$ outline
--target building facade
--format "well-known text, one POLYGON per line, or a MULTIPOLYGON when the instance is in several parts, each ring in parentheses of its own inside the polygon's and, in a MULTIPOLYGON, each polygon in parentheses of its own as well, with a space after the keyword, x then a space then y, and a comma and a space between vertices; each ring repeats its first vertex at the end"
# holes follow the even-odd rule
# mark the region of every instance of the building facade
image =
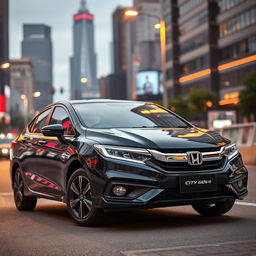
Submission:
POLYGON ((167 82, 169 97, 173 97, 186 95, 193 88, 204 88, 215 92, 217 97, 216 108, 235 108, 238 101, 239 91, 243 88, 242 81, 245 76, 250 72, 256 69, 256 1, 242 0, 162 0, 162 12, 166 25, 167 48, 166 53, 167 60, 166 71, 167 82))
POLYGON ((96 55, 95 51, 94 34, 94 17, 89 11, 86 5, 85 0, 81 0, 80 10, 73 17, 73 55, 70 60, 71 99, 80 99, 99 98, 99 89, 97 81, 96 55))
POLYGON ((136 74, 141 71, 146 70, 161 70, 161 58, 160 49, 159 42, 160 44, 159 30, 154 28, 154 25, 160 21, 156 18, 151 16, 157 16, 161 17, 161 8, 159 0, 140 0, 138 1, 134 0, 133 8, 144 14, 136 17, 127 17, 126 20, 126 64, 127 90, 127 99, 137 99, 136 90, 136 74))
POLYGON ((100 98, 109 99, 118 99, 122 100, 126 99, 126 76, 125 72, 119 72, 121 73, 117 73, 111 74, 105 77, 103 77, 99 79, 100 91, 100 98))
POLYGON ((53 80, 52 57, 52 49, 51 32, 51 28, 43 24, 24 24, 23 27, 22 55, 22 57, 27 57, 31 59, 34 68, 35 82, 35 90, 40 92, 41 96, 36 100, 35 109, 37 111, 46 106, 52 103, 53 99, 53 80))
POLYGON ((20 95, 24 94, 29 99, 28 102, 28 115, 31 116, 35 113, 34 108, 35 101, 40 99, 40 97, 36 98, 34 98, 35 86, 35 82, 33 66, 31 60, 28 58, 23 58, 19 59, 12 59, 11 62, 11 66, 10 81, 11 87, 16 89, 19 93, 20 95))
POLYGON ((7 0, 0 0, 0 123, 5 114, 5 93, 4 93, 6 84, 7 85, 9 85, 9 72, 8 68, 5 68, 3 64, 9 62, 8 38, 8 31, 9 27, 8 23, 9 9, 9 1, 7 0))

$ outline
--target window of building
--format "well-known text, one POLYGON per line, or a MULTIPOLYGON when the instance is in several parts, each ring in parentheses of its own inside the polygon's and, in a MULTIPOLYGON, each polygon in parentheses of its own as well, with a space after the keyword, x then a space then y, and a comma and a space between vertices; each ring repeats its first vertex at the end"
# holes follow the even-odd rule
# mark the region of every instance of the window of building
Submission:
POLYGON ((242 13, 237 16, 226 22, 221 24, 219 32, 220 32, 220 37, 223 37, 234 33, 251 25, 256 24, 256 8, 252 8, 251 10, 247 10, 246 12, 242 13))
POLYGON ((208 14, 208 10, 207 9, 199 13, 194 17, 190 19, 180 26, 180 34, 183 35, 189 32, 193 29, 203 24, 207 21, 208 14))
POLYGON ((205 1, 206 0, 189 0, 187 1, 183 4, 180 6, 179 12, 180 16, 182 16, 197 6, 201 3, 205 1))
POLYGON ((180 44, 180 50, 181 54, 183 54, 195 49, 199 47, 208 43, 208 31, 204 31, 204 32, 200 34, 195 36, 196 37, 191 38, 184 42, 180 44))
POLYGON ((49 124, 61 124, 64 129, 64 135, 69 136, 73 136, 75 135, 75 131, 71 121, 68 114, 67 113, 62 107, 56 107, 53 113, 49 124))
POLYGON ((208 55, 208 54, 201 56, 188 62, 183 64, 182 66, 182 70, 183 74, 184 75, 206 68, 209 66, 208 55))
POLYGON ((239 58, 246 56, 253 53, 256 53, 256 36, 252 36, 252 37, 246 39, 231 45, 222 49, 221 52, 221 59, 223 60, 227 60, 239 58))
POLYGON ((228 10, 242 3, 243 2, 248 1, 246 0, 219 0, 218 3, 219 7, 222 13, 222 11, 224 11, 228 10))

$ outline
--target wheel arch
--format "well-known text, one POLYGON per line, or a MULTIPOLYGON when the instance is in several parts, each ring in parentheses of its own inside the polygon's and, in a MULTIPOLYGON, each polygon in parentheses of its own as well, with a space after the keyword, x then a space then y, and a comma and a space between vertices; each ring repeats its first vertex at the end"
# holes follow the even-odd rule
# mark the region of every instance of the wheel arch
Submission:
POLYGON ((16 161, 12 166, 11 173, 11 186, 13 187, 14 176, 15 172, 20 166, 16 161))

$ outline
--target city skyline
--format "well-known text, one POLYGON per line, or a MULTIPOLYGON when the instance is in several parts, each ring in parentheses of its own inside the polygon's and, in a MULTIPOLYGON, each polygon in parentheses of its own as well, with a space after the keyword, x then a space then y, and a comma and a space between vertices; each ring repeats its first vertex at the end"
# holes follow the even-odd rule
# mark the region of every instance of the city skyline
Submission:
MULTIPOLYGON (((57 101, 60 96, 59 92, 61 87, 64 87, 64 94, 60 97, 68 99, 69 97, 69 86, 70 82, 69 67, 69 57, 72 56, 72 21, 73 14, 77 12, 77 8, 80 2, 79 0, 73 2, 65 1, 65 2, 58 0, 53 2, 49 0, 40 0, 35 3, 33 0, 26 0, 22 2, 16 0, 10 1, 10 58, 17 58, 21 57, 21 51, 20 44, 22 40, 22 25, 25 23, 44 23, 44 24, 52 27, 53 57, 53 70, 54 82, 53 86, 57 89, 53 99, 57 101)), ((89 0, 87 4, 90 10, 95 16, 95 42, 96 52, 98 56, 98 72, 97 77, 108 74, 111 70, 110 59, 109 44, 112 39, 112 13, 116 8, 118 6, 132 6, 132 0, 122 0, 122 2, 115 0, 108 1, 108 3, 102 2, 99 9, 99 3, 89 0), (104 44, 101 42, 107 42, 104 44)))

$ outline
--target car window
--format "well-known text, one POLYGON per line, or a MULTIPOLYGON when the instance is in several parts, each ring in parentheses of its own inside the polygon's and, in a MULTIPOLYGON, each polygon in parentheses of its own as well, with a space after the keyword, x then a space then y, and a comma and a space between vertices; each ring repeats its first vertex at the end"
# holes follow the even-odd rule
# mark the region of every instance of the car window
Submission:
POLYGON ((42 126, 43 127, 44 127, 46 123, 47 118, 51 110, 52 109, 49 109, 40 114, 39 115, 35 120, 32 125, 31 128, 30 132, 35 133, 41 133, 42 126))
POLYGON ((72 136, 75 135, 75 130, 69 117, 66 111, 61 107, 56 107, 54 110, 54 111, 50 120, 50 123, 48 124, 61 124, 64 129, 64 135, 68 136, 72 136))
POLYGON ((171 128, 178 128, 191 127, 191 125, 174 114, 157 105, 153 104, 142 103, 134 102, 116 102, 112 103, 108 102, 103 102, 101 103, 83 103, 73 104, 84 124, 86 126, 89 128, 98 128, 102 129, 117 128, 150 128, 155 127, 164 128, 162 127, 171 128))

